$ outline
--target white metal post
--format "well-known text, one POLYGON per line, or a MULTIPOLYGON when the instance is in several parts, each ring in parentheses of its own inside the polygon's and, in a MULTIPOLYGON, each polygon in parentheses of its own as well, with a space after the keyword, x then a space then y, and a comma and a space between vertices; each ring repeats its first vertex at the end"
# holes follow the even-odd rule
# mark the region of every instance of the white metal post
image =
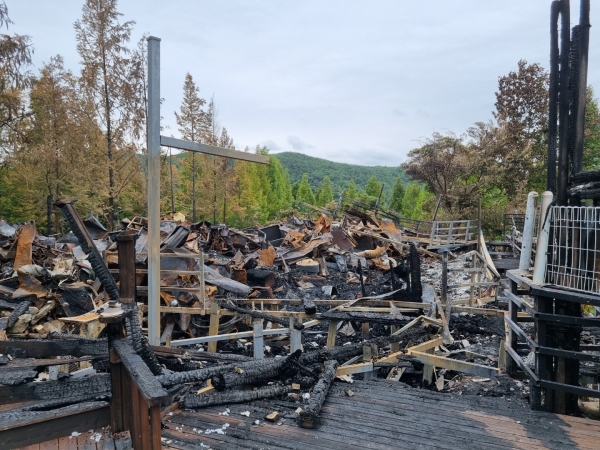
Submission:
POLYGON ((148 48, 148 90, 147 159, 148 185, 147 189, 148 201, 148 331, 148 338, 151 345, 160 345, 160 213, 160 39, 152 36, 147 38, 148 48))
POLYGON ((533 277, 533 282, 540 284, 544 282, 544 277, 547 259, 547 253, 549 234, 550 222, 549 218, 546 220, 547 211, 553 199, 553 192, 547 191, 542 194, 542 201, 540 213, 540 229, 537 241, 533 277))
POLYGON ((519 269, 521 272, 525 272, 529 270, 531 264, 531 260, 533 237, 535 218, 535 204, 538 196, 537 192, 530 192, 528 195, 525 218, 521 251, 519 269))

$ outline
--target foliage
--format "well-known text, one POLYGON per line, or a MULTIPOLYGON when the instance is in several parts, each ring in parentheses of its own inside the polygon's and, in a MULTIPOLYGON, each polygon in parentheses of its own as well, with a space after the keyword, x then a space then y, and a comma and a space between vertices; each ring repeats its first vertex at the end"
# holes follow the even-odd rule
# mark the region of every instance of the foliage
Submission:
POLYGON ((315 198, 311 187, 308 181, 308 174, 302 174, 302 179, 297 191, 295 199, 297 201, 303 201, 312 205, 316 204, 315 203, 315 198))
POLYGON ((393 187, 392 194, 389 205, 389 209, 398 213, 401 213, 403 209, 403 200, 405 195, 405 191, 404 184, 402 181, 401 177, 397 177, 396 181, 393 187))
POLYGON ((319 206, 325 206, 334 200, 332 186, 331 181, 329 176, 325 176, 321 185, 316 203, 319 206))
POLYGON ((133 126, 142 122, 135 117, 144 114, 144 106, 140 98, 136 95, 139 73, 134 72, 140 65, 133 65, 130 56, 131 50, 127 47, 135 21, 120 23, 119 18, 123 15, 117 11, 117 0, 86 0, 83 7, 81 19, 74 23, 78 52, 82 60, 81 85, 88 99, 93 102, 97 112, 95 118, 104 135, 104 158, 97 162, 108 172, 108 178, 103 184, 103 193, 107 198, 108 207, 106 213, 109 230, 113 228, 118 199, 123 190, 140 171, 138 160, 135 156, 136 149, 135 142, 140 136, 140 130, 133 126))
POLYGON ((289 170, 290 178, 292 183, 300 181, 304 173, 310 174, 311 184, 313 192, 319 187, 318 183, 326 176, 330 176, 334 198, 338 198, 340 194, 348 189, 350 180, 354 180, 355 184, 359 186, 365 186, 369 178, 374 175, 385 185, 384 192, 388 199, 391 195, 392 187, 397 177, 400 176, 406 181, 407 179, 400 167, 367 166, 339 163, 294 152, 284 152, 276 154, 283 166, 289 170))

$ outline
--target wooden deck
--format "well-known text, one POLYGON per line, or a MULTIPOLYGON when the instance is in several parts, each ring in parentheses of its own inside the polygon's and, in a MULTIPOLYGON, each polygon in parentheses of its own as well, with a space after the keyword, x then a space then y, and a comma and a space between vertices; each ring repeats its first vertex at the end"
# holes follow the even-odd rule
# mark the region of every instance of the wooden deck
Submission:
MULTIPOLYGON (((336 382, 323 408, 319 428, 312 430, 299 428, 296 424, 294 412, 299 405, 285 400, 263 400, 244 404, 210 407, 194 412, 177 410, 163 419, 163 448, 188 449, 192 448, 233 449, 338 449, 342 450, 365 449, 528 449, 600 449, 600 421, 532 411, 524 401, 502 398, 489 398, 454 395, 409 388, 400 383, 383 380, 349 383, 336 382), (279 423, 264 422, 265 415, 274 411, 281 413, 279 423), (355 394, 348 397, 347 390, 352 390, 355 394), (240 414, 249 411, 250 418, 240 414)), ((25 449, 115 449, 114 443, 109 435, 100 430, 93 433, 84 433, 76 437, 66 437, 30 446, 25 449)))

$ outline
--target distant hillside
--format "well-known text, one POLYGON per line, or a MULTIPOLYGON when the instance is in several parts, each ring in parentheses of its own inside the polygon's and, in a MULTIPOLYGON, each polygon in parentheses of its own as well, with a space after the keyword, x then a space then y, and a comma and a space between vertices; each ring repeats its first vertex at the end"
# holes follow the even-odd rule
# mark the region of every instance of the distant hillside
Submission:
POLYGON ((372 175, 376 175, 379 180, 385 184, 384 191, 387 199, 391 198, 391 192, 397 176, 400 175, 406 181, 405 173, 398 167, 372 166, 365 166, 342 163, 339 163, 294 152, 283 152, 274 154, 278 158, 282 165, 288 169, 292 183, 301 180, 303 173, 307 173, 309 177, 309 181, 313 189, 319 187, 324 177, 328 175, 331 179, 334 189, 334 195, 339 195, 342 190, 346 188, 351 180, 354 180, 357 188, 364 190, 367 181, 372 175))

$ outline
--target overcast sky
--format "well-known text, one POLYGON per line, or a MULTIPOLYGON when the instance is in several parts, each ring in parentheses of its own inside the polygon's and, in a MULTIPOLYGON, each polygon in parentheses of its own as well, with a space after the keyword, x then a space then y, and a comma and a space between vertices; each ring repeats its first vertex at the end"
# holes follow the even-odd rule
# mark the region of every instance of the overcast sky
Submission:
MULTIPOLYGON (((498 77, 516 69, 520 58, 548 67, 550 0, 454 0, 361 0, 185 0, 120 0, 118 7, 125 20, 135 20, 132 47, 144 32, 161 38, 161 96, 165 98, 161 113, 169 129, 164 134, 178 135, 173 113, 180 105, 185 74, 190 71, 205 98, 214 95, 222 125, 227 128, 238 149, 265 144, 274 152, 295 151, 339 162, 393 166, 405 161, 407 152, 418 145, 420 139, 436 131, 450 130, 460 134, 475 122, 491 119, 498 77)), ((34 46, 36 71, 55 54, 62 54, 67 67, 76 72, 80 70, 72 24, 80 17, 83 0, 6 0, 12 24, 8 32, 31 35, 34 46)), ((589 85, 600 86, 600 64, 595 63, 600 52, 600 30, 591 28, 589 85)), ((572 25, 578 22, 579 1, 572 2, 572 25)), ((592 4, 592 25, 597 12, 592 4)))

